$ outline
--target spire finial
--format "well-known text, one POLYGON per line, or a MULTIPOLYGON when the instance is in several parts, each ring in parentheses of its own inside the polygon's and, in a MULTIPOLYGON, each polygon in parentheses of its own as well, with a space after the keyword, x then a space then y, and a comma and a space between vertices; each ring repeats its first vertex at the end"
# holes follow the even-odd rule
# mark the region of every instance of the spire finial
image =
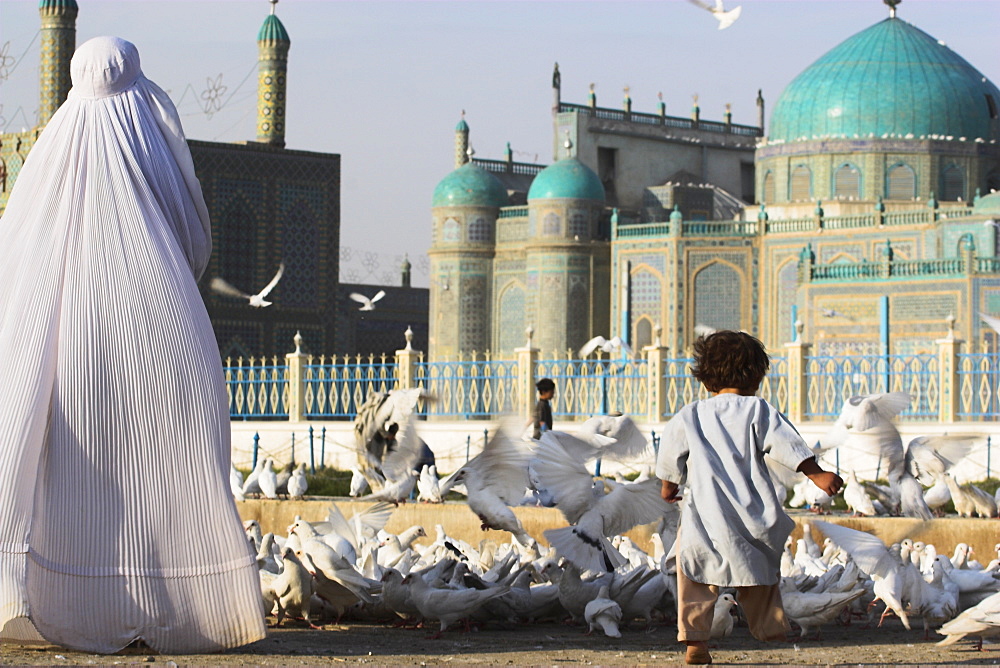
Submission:
POLYGON ((903 0, 883 0, 884 4, 886 4, 889 8, 890 14, 890 18, 896 18, 896 6, 903 0))
POLYGON ((470 142, 466 152, 470 163, 475 153, 474 149, 470 142))
POLYGON ((565 135, 565 140, 563 144, 567 152, 567 156, 570 157, 573 146, 573 143, 570 137, 569 129, 564 131, 565 135))
POLYGON ((278 0, 269 0, 269 1, 271 5, 270 12, 271 16, 275 14, 276 6, 278 2, 278 0))
POLYGON ((663 94, 661 90, 657 95, 659 101, 663 102, 663 94))

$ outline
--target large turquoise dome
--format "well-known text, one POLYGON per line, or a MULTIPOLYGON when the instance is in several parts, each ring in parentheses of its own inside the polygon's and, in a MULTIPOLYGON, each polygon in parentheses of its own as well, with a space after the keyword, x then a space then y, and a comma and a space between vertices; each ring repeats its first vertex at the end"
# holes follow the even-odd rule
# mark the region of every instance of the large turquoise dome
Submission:
POLYGON ((1000 124, 997 120, 1000 91, 967 61, 930 35, 899 18, 889 18, 851 37, 824 55, 792 81, 776 102, 768 137, 771 142, 831 137, 863 138, 893 134, 899 137, 936 136, 986 140, 1000 138, 1000 124))
POLYGON ((600 180, 595 172, 576 158, 567 158, 549 166, 537 174, 532 182, 527 196, 527 200, 540 199, 566 198, 605 201, 605 192, 600 180))
POLYGON ((508 202, 506 189, 494 175, 470 162, 455 170, 439 182, 433 194, 432 207, 451 206, 476 206, 499 207, 506 206, 508 202))
POLYGON ((977 215, 982 214, 989 215, 996 214, 1000 214, 1000 190, 985 196, 980 197, 975 203, 973 207, 973 213, 977 215))

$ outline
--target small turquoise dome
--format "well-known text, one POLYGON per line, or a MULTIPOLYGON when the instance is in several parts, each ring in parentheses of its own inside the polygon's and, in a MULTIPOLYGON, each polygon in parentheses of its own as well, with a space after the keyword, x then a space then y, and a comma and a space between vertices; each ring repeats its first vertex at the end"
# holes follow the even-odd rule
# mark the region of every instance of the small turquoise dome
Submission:
POLYGON ((39 10, 54 11, 63 10, 78 11, 78 5, 76 0, 39 0, 39 10))
POLYGON ((463 117, 456 126, 455 131, 458 132, 469 132, 469 127, 467 123, 463 117))
POLYGON ((451 206, 477 206, 502 207, 508 204, 507 190, 493 174, 470 162, 455 170, 440 181, 435 189, 432 202, 432 207, 451 206))
POLYGON ((1000 138, 1000 124, 990 122, 1000 104, 1000 91, 967 61, 932 36, 899 18, 888 18, 849 38, 817 60, 790 83, 776 102, 768 135, 770 141, 830 136, 853 138, 894 134, 898 137, 936 135, 990 140, 1000 138))
POLYGON ((568 158, 550 165, 536 175, 530 187, 527 197, 529 201, 535 199, 553 199, 557 198, 593 200, 603 202, 605 198, 605 192, 600 180, 595 172, 576 158, 568 158))
POLYGON ((984 214, 1000 214, 1000 191, 997 191, 981 197, 975 203, 973 207, 973 213, 977 215, 984 214))
POLYGON ((286 42, 290 43, 290 38, 285 28, 276 15, 270 13, 266 18, 258 33, 257 41, 286 42))

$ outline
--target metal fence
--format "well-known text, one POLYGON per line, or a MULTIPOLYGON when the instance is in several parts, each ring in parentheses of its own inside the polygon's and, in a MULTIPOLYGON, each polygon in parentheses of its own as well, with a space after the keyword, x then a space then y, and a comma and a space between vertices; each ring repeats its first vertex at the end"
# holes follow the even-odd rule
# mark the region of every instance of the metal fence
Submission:
POLYGON ((933 420, 938 417, 939 385, 938 357, 930 353, 905 355, 810 356, 806 358, 806 417, 810 419, 836 419, 845 401, 852 396, 889 392, 907 392, 912 398, 910 407, 901 414, 902 418, 916 421, 933 420))
POLYGON ((643 359, 571 359, 568 355, 566 359, 537 360, 534 378, 550 378, 555 382, 557 389, 552 405, 553 418, 572 419, 585 418, 614 411, 632 415, 643 415, 647 409, 647 362, 643 359))
MULTIPOLYGON (((532 403, 531 390, 534 380, 547 376, 556 382, 557 392, 552 404, 554 416, 564 420, 576 420, 611 411, 620 411, 646 421, 651 411, 665 420, 687 403, 710 395, 690 374, 691 358, 662 359, 663 378, 650 377, 656 371, 648 359, 602 358, 574 359, 569 352, 565 358, 536 359, 525 368, 532 378, 522 378, 518 361, 494 359, 487 353, 453 361, 429 362, 416 353, 405 374, 399 358, 380 356, 305 359, 295 372, 278 358, 226 361, 225 371, 231 419, 289 419, 292 409, 306 419, 354 419, 357 409, 371 392, 386 392, 403 384, 424 388, 437 399, 417 407, 422 416, 456 419, 492 419, 516 413, 532 403)), ((940 357, 933 353, 881 355, 807 355, 801 360, 803 374, 792 378, 789 358, 775 356, 758 394, 788 414, 791 394, 801 392, 804 400, 800 419, 825 421, 837 418, 845 401, 852 396, 895 391, 908 393, 912 398, 911 406, 899 416, 905 421, 935 421, 943 414, 942 402, 955 397, 955 419, 963 421, 996 421, 1000 413, 1000 353, 986 351, 958 353, 953 376, 942 373, 940 357)))
POLYGON ((383 355, 379 357, 371 356, 346 356, 342 358, 334 358, 328 362, 322 356, 317 364, 307 363, 304 367, 304 394, 305 414, 307 418, 342 419, 353 419, 359 407, 371 392, 389 392, 396 385, 396 364, 394 359, 383 355))
POLYGON ((279 363, 276 356, 269 361, 265 358, 240 358, 234 362, 227 358, 224 373, 227 389, 231 419, 255 420, 268 419, 288 419, 288 366, 279 363))
POLYGON ((518 366, 516 361, 504 360, 494 360, 487 354, 478 359, 474 353, 469 359, 446 362, 431 362, 419 361, 416 366, 416 383, 434 397, 434 401, 422 402, 418 407, 421 415, 470 419, 485 419, 517 412, 518 398, 518 366))

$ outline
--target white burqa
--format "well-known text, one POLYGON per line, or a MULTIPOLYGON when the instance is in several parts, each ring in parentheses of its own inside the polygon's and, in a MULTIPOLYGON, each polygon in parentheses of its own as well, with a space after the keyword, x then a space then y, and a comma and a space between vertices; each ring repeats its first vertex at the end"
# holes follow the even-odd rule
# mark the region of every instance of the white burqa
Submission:
POLYGON ((794 428, 778 410, 759 397, 720 394, 711 398, 694 402, 682 408, 665 426, 657 456, 656 474, 660 479, 687 485, 682 504, 677 560, 685 575, 692 581, 723 586, 773 585, 778 581, 781 550, 794 525, 777 498, 764 458, 765 453, 793 471, 814 454, 794 428))
POLYGON ((0 630, 6 638, 30 636, 35 628, 48 641, 83 651, 115 652, 139 637, 160 652, 202 652, 242 645, 265 636, 257 570, 228 487, 230 439, 226 394, 217 344, 196 281, 206 267, 211 248, 210 222, 177 113, 166 94, 142 75, 135 46, 118 38, 100 37, 82 44, 71 61, 73 88, 29 153, 0 223, 0 503, 0 630))

